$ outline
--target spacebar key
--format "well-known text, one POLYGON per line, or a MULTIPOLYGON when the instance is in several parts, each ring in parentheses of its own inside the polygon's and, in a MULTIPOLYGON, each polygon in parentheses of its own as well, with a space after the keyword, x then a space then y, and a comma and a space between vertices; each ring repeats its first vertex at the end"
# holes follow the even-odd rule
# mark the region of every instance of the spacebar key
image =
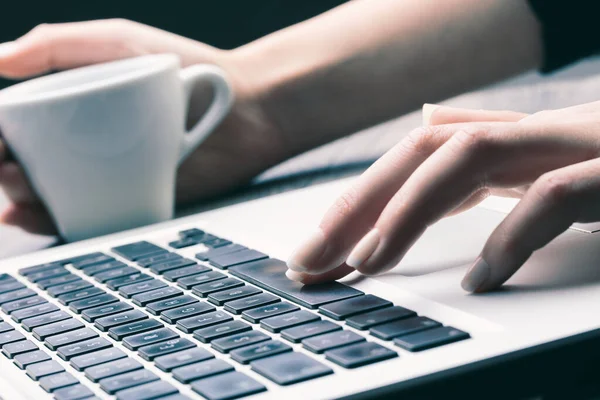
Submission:
POLYGON ((364 293, 338 282, 332 282, 314 285, 305 285, 288 279, 285 274, 287 267, 284 261, 273 259, 265 259, 232 267, 229 270, 232 275, 236 276, 264 289, 272 292, 288 300, 296 303, 308 308, 317 308, 321 305, 358 296, 364 293))

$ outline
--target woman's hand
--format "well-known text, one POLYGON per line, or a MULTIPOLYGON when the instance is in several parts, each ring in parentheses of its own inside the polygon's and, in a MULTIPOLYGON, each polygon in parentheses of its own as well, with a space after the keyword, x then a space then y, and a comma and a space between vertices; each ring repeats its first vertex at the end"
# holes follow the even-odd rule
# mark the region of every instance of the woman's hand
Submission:
MULTIPOLYGON (((199 63, 216 64, 225 70, 232 82, 236 98, 235 103, 230 114, 202 145, 179 168, 177 183, 177 204, 187 203, 218 194, 248 181, 259 173, 289 156, 280 131, 270 119, 263 107, 256 90, 248 88, 241 62, 230 52, 224 51, 151 27, 125 20, 102 20, 97 21, 39 26, 20 39, 0 45, 0 76, 19 79, 59 70, 153 53, 177 53, 181 58, 183 66, 199 63)), ((0 214, 0 222, 20 226, 29 231, 43 233, 55 233, 55 226, 45 207, 30 186, 22 168, 15 161, 8 159, 5 145, 0 141, 0 184, 12 202, 11 206, 0 214)), ((204 111, 209 93, 200 87, 194 95, 190 112, 190 119, 199 118, 204 111)))
POLYGON ((395 267, 413 244, 429 226, 445 216, 471 208, 490 194, 523 198, 490 236, 481 253, 462 281, 462 287, 469 292, 482 292, 497 288, 513 275, 534 252, 545 245, 575 222, 592 222, 600 219, 600 101, 566 109, 540 112, 529 116, 520 113, 466 110, 439 107, 430 114, 430 124, 415 130, 364 173, 353 186, 339 198, 326 214, 315 233, 290 257, 288 276, 292 279, 310 283, 341 278, 354 270, 366 275, 380 274, 395 267))

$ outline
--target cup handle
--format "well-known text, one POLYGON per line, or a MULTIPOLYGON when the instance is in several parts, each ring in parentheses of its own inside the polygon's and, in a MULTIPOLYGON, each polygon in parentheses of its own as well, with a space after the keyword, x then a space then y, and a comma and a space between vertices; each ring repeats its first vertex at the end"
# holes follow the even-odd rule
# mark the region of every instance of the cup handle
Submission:
POLYGON ((183 83, 185 97, 188 103, 190 102, 194 87, 201 81, 208 81, 213 85, 214 91, 214 95, 212 103, 205 114, 190 131, 184 134, 179 159, 179 164, 194 150, 223 119, 229 111, 234 99, 233 92, 227 79, 224 74, 219 68, 209 65, 195 65, 186 68, 180 71, 180 77, 183 83))

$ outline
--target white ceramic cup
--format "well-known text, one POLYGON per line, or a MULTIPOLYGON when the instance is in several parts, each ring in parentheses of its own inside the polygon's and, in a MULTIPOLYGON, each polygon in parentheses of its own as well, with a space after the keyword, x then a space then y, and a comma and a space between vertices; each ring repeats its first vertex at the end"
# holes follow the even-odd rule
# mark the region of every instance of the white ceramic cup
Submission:
POLYGON ((0 131, 12 152, 23 167, 35 190, 47 206, 62 236, 69 242, 167 220, 173 216, 177 167, 193 149, 197 147, 226 115, 232 104, 232 92, 226 78, 217 67, 199 64, 181 70, 178 56, 169 54, 145 56, 90 66, 46 76, 15 85, 0 92, 0 131), (187 111, 193 88, 202 82, 210 82, 214 89, 213 101, 204 116, 189 132, 185 129, 187 111))

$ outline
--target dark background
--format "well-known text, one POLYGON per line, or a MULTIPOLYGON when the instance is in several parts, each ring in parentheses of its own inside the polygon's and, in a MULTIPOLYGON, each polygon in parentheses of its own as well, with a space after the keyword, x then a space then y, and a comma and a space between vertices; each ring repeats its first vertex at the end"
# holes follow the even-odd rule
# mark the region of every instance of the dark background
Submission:
MULTIPOLYGON (((40 23, 51 23, 81 21, 110 18, 125 18, 140 22, 198 40, 223 49, 231 49, 272 32, 314 16, 345 2, 347 0, 216 0, 168 1, 112 0, 98 1, 90 0, 68 1, 36 0, 32 1, 14 0, 9 2, 4 0, 0 10, 0 43, 18 38, 40 23)), ((0 79, 0 88, 11 83, 0 79)))

